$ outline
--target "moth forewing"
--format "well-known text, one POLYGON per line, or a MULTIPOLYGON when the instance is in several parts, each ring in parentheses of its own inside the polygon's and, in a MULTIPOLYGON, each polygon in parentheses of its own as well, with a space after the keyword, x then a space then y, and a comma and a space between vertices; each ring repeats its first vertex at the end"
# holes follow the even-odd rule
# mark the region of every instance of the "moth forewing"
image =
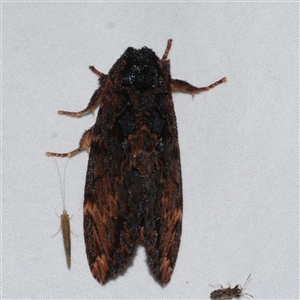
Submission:
POLYGON ((71 266, 71 237, 70 220, 69 216, 67 213, 66 209, 64 209, 62 214, 61 217, 61 229, 63 237, 64 248, 66 257, 67 265, 67 266, 70 270, 71 266))

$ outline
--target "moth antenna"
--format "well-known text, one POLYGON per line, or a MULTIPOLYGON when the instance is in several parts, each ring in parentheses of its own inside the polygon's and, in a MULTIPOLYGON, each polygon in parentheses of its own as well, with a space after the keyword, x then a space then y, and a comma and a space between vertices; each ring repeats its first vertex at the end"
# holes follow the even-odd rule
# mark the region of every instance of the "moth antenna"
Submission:
POLYGON ((63 180, 62 180, 59 168, 59 166, 56 159, 54 159, 57 167, 59 179, 61 193, 63 206, 63 211, 65 211, 65 186, 66 170, 69 160, 69 158, 67 161, 64 168, 63 176, 63 180))
POLYGON ((65 165, 64 169, 63 184, 63 191, 62 195, 63 199, 63 210, 65 210, 65 203, 66 199, 65 201, 66 197, 65 198, 66 190, 66 170, 69 160, 70 159, 68 159, 65 165))

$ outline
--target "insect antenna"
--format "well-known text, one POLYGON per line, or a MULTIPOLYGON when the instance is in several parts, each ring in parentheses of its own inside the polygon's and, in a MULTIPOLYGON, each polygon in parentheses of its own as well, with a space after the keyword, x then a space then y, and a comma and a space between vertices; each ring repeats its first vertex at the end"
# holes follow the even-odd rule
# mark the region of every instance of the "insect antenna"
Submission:
MULTIPOLYGON (((244 291, 245 290, 247 285, 248 285, 250 279, 251 273, 250 273, 245 282, 243 286, 242 287, 242 291, 244 291)), ((255 298, 253 296, 247 293, 243 293, 242 295, 247 295, 253 298, 255 298)))

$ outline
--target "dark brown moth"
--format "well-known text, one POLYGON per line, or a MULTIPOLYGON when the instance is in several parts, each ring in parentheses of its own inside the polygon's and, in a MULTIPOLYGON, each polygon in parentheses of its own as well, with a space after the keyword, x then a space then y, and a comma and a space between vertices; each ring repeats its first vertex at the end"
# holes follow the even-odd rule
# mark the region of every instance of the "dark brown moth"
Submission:
POLYGON ((70 222, 70 218, 65 207, 65 175, 67 164, 67 162, 64 169, 64 179, 63 184, 62 186, 62 182, 57 162, 55 161, 57 165, 60 183, 60 187, 62 196, 63 208, 63 212, 60 217, 61 222, 59 231, 54 235, 54 236, 58 234, 61 229, 62 232, 63 240, 66 259, 68 269, 72 268, 71 267, 71 235, 70 222))
POLYGON ((222 284, 221 286, 221 289, 215 290, 210 294, 210 299, 219 300, 231 299, 236 298, 240 298, 246 295, 250 296, 250 297, 254 298, 252 295, 245 293, 244 292, 249 281, 251 274, 250 274, 246 280, 243 286, 239 285, 240 284, 237 285, 233 288, 231 288, 230 284, 228 288, 223 288, 222 284))
POLYGON ((77 112, 58 111, 59 114, 78 117, 94 109, 98 103, 100 107, 95 125, 83 134, 78 148, 68 153, 47 153, 48 156, 70 157, 86 149, 89 153, 84 200, 84 232, 88 262, 93 276, 102 284, 117 274, 120 269, 125 267, 134 251, 137 242, 142 241, 145 246, 149 265, 155 277, 164 285, 169 282, 174 269, 179 247, 182 228, 182 186, 180 157, 176 119, 172 97, 172 91, 183 91, 193 94, 208 90, 226 81, 226 77, 206 87, 197 88, 184 81, 170 78, 170 62, 167 58, 172 42, 170 38, 163 56, 160 60, 153 51, 146 47, 139 49, 129 47, 113 66, 106 76, 91 65, 90 69, 99 76, 100 87, 95 91, 88 105, 84 110, 77 112))

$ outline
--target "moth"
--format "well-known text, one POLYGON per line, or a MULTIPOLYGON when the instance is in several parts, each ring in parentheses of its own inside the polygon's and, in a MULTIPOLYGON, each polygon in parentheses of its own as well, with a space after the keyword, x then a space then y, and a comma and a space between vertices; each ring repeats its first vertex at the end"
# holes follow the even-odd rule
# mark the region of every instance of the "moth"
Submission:
POLYGON ((254 298, 252 295, 245 293, 244 292, 249 281, 251 274, 250 274, 246 280, 243 286, 239 285, 240 284, 237 285, 233 288, 231 288, 230 284, 228 288, 223 288, 222 284, 221 287, 221 289, 215 290, 210 294, 210 299, 212 299, 217 300, 217 299, 221 300, 237 298, 240 298, 246 295, 250 296, 250 297, 254 298))
POLYGON ((69 270, 71 267, 71 235, 70 222, 70 218, 68 214, 66 209, 63 209, 63 212, 61 216, 60 215, 61 223, 61 229, 63 237, 64 249, 65 251, 67 266, 69 270))
POLYGON ((181 91, 193 94, 208 90, 226 81, 226 77, 206 87, 196 87, 182 80, 172 79, 170 73, 170 62, 167 58, 173 41, 169 39, 164 53, 161 59, 150 49, 144 46, 140 49, 128 48, 112 67, 107 75, 90 66, 91 71, 98 75, 100 87, 95 91, 87 107, 79 112, 58 111, 59 114, 78 117, 93 110, 99 103, 100 107, 95 124, 83 134, 78 148, 68 153, 56 153, 48 152, 47 156, 71 157, 83 150, 89 151, 89 155, 84 196, 84 230, 87 258, 93 276, 102 284, 117 274, 120 269, 125 267, 133 253, 137 242, 142 241, 146 249, 149 266, 157 280, 164 286, 168 283, 174 270, 179 248, 182 229, 182 183, 180 157, 176 119, 172 97, 172 91, 181 91))
POLYGON ((67 162, 64 169, 63 186, 57 162, 55 160, 58 170, 62 199, 63 207, 63 212, 60 217, 61 222, 59 231, 54 235, 52 236, 56 236, 59 232, 61 230, 62 232, 64 247, 67 265, 68 269, 72 268, 71 267, 71 235, 70 222, 70 218, 65 207, 65 175, 67 164, 67 162))

